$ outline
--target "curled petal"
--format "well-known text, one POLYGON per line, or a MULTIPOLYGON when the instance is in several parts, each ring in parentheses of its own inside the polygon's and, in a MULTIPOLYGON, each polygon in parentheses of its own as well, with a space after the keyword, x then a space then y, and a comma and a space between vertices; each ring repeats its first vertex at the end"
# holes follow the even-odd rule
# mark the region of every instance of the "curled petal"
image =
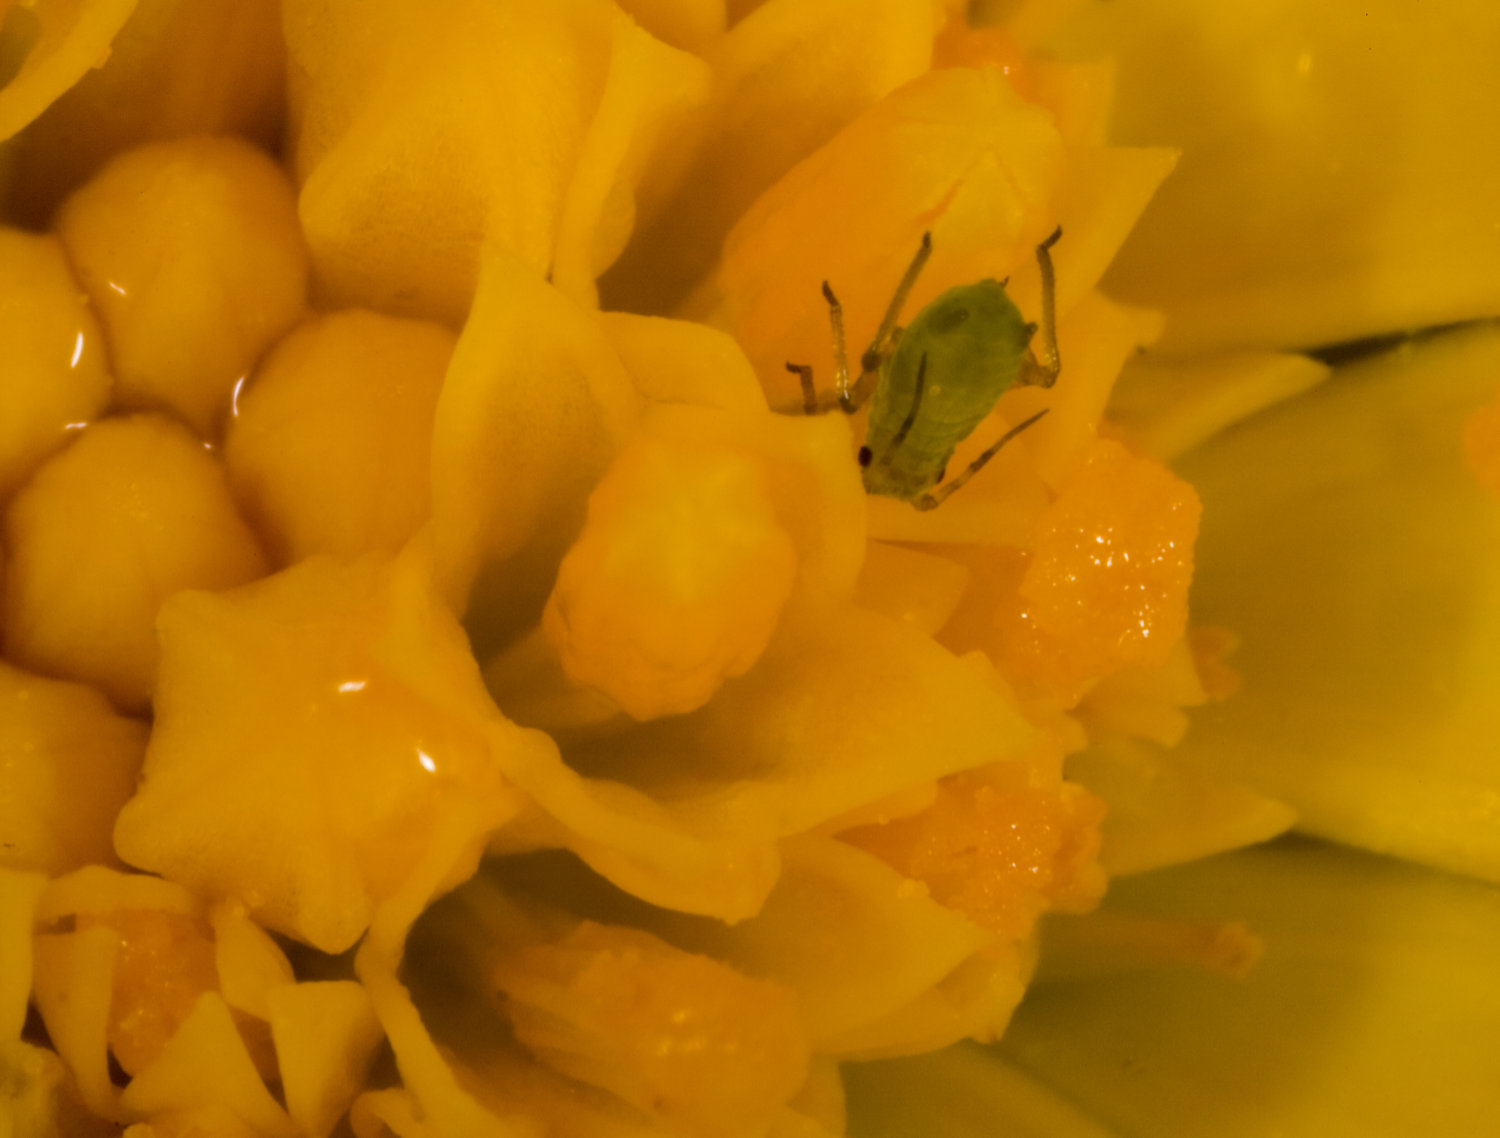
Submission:
POLYGON ((593 277, 617 255, 632 227, 634 188, 682 115, 708 93, 705 63, 649 37, 611 3, 601 0, 529 1, 496 6, 471 0, 446 6, 442 20, 407 4, 305 0, 289 5, 285 15, 294 97, 294 163, 301 186, 300 212, 321 283, 339 301, 461 324, 477 285, 482 244, 498 243, 539 276, 551 274, 581 301, 591 299, 593 277))
POLYGON ((80 4, 53 0, 27 6, 15 21, 29 20, 34 38, 8 81, 0 90, 0 140, 8 139, 28 124, 109 53, 110 44, 136 6, 136 0, 92 0, 80 4))
POLYGON ((533 621, 539 614, 560 558, 582 525, 588 493, 637 424, 643 401, 597 320, 503 248, 489 246, 473 313, 457 344, 438 404, 432 444, 432 539, 440 581, 457 612, 472 607, 497 619, 533 621))
POLYGON ((75 36, 84 22, 111 11, 130 15, 106 49, 85 61, 76 82, 12 142, 15 180, 7 206, 20 223, 37 228, 45 227, 58 203, 114 156, 142 143, 200 134, 235 134, 273 152, 278 148, 285 108, 286 79, 280 5, 262 0, 225 0, 207 6, 192 0, 92 0, 11 4, 12 19, 24 25, 28 12, 76 15, 75 36))

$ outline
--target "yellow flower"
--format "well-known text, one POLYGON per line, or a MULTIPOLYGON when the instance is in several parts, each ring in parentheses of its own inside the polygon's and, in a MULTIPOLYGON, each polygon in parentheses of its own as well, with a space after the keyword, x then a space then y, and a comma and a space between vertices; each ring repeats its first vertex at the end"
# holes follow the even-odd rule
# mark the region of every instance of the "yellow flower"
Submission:
MULTIPOLYGON (((1500 19, 1481 5, 1151 0, 459 0, 440 8, 381 0, 0 0, 0 141, 0 332, 22 350, 0 360, 5 722, 1 739, 0 1105, 43 1134, 322 1136, 346 1121, 356 1138, 563 1135, 1331 1134, 1494 1131, 1500 862, 1496 453, 1500 165, 1492 110, 1500 19), (1015 382, 935 475, 974 478, 937 511, 863 492, 867 410, 806 416, 847 370, 877 373, 902 324, 951 287, 997 279, 1030 325, 1011 348, 1063 360, 1057 384, 1015 382), (139 446, 127 472, 102 443, 149 426, 183 453, 139 446), (1464 322, 1390 347, 1377 338, 1464 322)), ((899 446, 947 375, 923 362, 899 446)))

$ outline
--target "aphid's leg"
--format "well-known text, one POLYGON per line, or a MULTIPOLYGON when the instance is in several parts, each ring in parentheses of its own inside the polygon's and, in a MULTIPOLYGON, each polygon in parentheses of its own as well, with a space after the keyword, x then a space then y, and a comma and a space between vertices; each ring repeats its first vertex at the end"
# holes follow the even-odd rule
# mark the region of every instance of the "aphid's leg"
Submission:
POLYGON ((840 399, 846 410, 853 412, 870 398, 878 384, 881 366, 894 350, 901 331, 897 324, 901 311, 930 255, 932 246, 930 233, 924 232, 920 246, 900 281, 872 340, 861 356, 861 371, 848 393, 847 401, 840 399))
POLYGON ((914 499, 912 503, 917 510, 933 510, 964 485, 996 455, 1009 441, 1036 422, 1047 413, 1047 409, 1043 409, 1009 430, 981 454, 963 471, 953 479, 914 499))
POLYGON ((829 315, 835 364, 835 392, 839 404, 847 414, 857 408, 851 404, 849 390, 849 373, 846 342, 841 305, 828 282, 823 281, 822 291, 829 308, 829 315))
MULTIPOLYGON (((847 350, 841 305, 828 282, 824 281, 822 285, 823 296, 828 304, 831 334, 835 365, 834 388, 838 405, 845 411, 852 413, 859 405, 851 401, 847 350)), ((788 362, 784 365, 788 371, 799 376, 803 394, 805 412, 810 415, 819 413, 822 409, 814 386, 812 368, 808 365, 799 365, 788 362)))
POLYGON ((1061 370, 1055 330, 1055 277, 1049 249, 1061 238, 1062 232, 1060 225, 1037 249, 1042 291, 1041 359, 1030 348, 1022 362, 1017 382, 1051 388, 1061 370))
POLYGON ((787 371, 799 376, 804 400, 804 410, 807 415, 813 415, 819 413, 819 405, 813 377, 813 368, 809 365, 800 365, 788 362, 785 365, 787 371))
POLYGON ((891 345, 887 342, 892 336, 901 312, 921 272, 931 255, 932 245, 930 232, 924 232, 919 248, 902 277, 866 354, 873 352, 883 354, 891 345))

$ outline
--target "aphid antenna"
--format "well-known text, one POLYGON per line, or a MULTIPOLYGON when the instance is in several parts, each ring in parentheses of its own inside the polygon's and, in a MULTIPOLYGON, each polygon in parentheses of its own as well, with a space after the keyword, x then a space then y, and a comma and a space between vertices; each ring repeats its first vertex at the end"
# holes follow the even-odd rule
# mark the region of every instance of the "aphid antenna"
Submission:
POLYGON ((931 256, 932 246, 930 231, 923 233, 919 248, 901 278, 868 350, 866 356, 872 352, 883 358, 890 347, 889 341, 892 337, 902 310, 920 274, 931 256))
MULTIPOLYGON (((852 412, 858 409, 873 393, 878 384, 880 369, 895 347, 901 331, 897 324, 902 310, 920 274, 931 255, 932 243, 930 231, 924 231, 917 251, 902 277, 872 340, 861 356, 861 371, 848 393, 847 401, 840 399, 845 411, 852 412)), ((836 352, 842 352, 842 333, 835 335, 836 352)))

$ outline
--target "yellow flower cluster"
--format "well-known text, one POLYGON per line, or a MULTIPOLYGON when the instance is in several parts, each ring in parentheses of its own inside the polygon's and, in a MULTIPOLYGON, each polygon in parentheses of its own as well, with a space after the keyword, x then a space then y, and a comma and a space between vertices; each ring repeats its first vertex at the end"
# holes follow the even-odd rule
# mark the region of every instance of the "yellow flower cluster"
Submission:
MULTIPOLYGON (((393 0, 0 0, 0 820, 0 1104, 27 1134, 356 1138, 826 1138, 877 1132, 893 1088, 919 1119, 939 1100, 989 1103, 993 1123, 1061 1135, 1179 1132, 1170 1105, 1101 1074, 1163 1007, 1207 993, 1232 1037, 1241 977, 1265 948, 1274 1009, 1305 980, 1275 954, 1300 943, 1273 894, 1418 898, 1424 886, 1291 845, 1201 862, 1289 829, 1497 880, 1494 651, 1455 663, 1457 641, 1494 631, 1494 438, 1493 374, 1493 329, 1331 373, 1295 349, 1496 312, 1499 274, 1477 270, 1406 306, 1383 275, 1361 303, 1311 303, 1365 239, 1417 257, 1399 221, 1430 205, 1428 182, 1406 185, 1370 238, 1354 223, 1313 241, 1363 136, 1328 141, 1329 184, 1273 257, 1263 215, 1238 202, 1254 238, 1229 242, 1218 225, 1239 162, 1289 183, 1281 142, 1228 150, 1206 128, 1247 113, 1212 85, 1193 115, 1141 70, 1164 34, 1183 68, 1244 39, 1292 69, 1261 74, 1251 102, 1293 113, 1328 64, 1360 76, 1337 19, 1277 0, 1296 37, 1237 3, 1210 19, 1183 0, 450 0, 438 10, 393 0), (1013 384, 946 460, 946 476, 983 466, 940 510, 865 494, 858 457, 869 412, 804 415, 800 374, 824 390, 873 343, 912 255, 930 247, 898 322, 957 286, 995 279, 1062 356, 1055 386, 1013 384), (985 1076, 906 1058, 1008 1032, 985 1076), (1437 608, 1423 565, 1470 567, 1437 608), (1349 499, 1373 486, 1389 516, 1349 523, 1349 499), (1405 654, 1368 649, 1372 608, 1405 654), (1102 1042, 1070 1034, 1096 1007, 1102 1042), (1227 436, 1222 428, 1315 387, 1227 436), (1158 968, 1195 967, 1180 990, 1158 968)), ((1490 928, 1493 894, 1453 888, 1444 900, 1490 928)), ((1372 1045, 1346 1083, 1395 1055, 1372 1045)), ((1382 52, 1402 26, 1377 10, 1382 52)), ((1491 979, 1470 988, 1500 1014, 1491 979)))

